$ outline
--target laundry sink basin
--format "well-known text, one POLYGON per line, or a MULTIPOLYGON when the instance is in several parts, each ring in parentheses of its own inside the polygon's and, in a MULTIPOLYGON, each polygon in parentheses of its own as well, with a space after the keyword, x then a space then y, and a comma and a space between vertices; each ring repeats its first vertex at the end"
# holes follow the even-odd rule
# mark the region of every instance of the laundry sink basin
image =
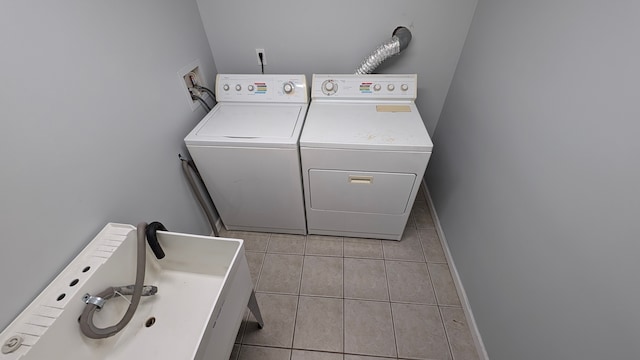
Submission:
MULTIPOLYGON (((158 261, 147 245, 145 285, 155 285, 159 289, 156 295, 143 297, 132 320, 122 331, 111 337, 97 340, 84 337, 77 322, 84 307, 83 295, 99 293, 107 287, 134 284, 136 268, 136 227, 123 224, 108 224, 62 272, 0 335, 0 344, 4 344, 0 360, 27 359, 206 359, 228 359, 247 304, 251 300, 257 309, 242 240, 191 235, 158 231, 158 239, 167 256, 158 261)), ((116 324, 128 308, 128 297, 116 296, 108 301, 100 312, 95 313, 94 322, 99 328, 116 324)))

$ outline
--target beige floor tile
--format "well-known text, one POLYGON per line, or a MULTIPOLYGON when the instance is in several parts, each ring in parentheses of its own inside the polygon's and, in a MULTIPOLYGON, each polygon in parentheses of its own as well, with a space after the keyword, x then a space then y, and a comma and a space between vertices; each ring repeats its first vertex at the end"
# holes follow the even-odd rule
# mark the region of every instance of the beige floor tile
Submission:
POLYGON ((421 204, 415 204, 412 210, 412 213, 414 217, 417 228, 434 228, 435 226, 430 212, 426 204, 425 205, 421 204))
POLYGON ((412 228, 417 229, 415 223, 415 221, 413 213, 410 213, 409 217, 408 218, 407 222, 405 226, 405 230, 407 228, 412 228))
POLYGON ((291 294, 297 295, 299 292, 299 288, 302 270, 303 260, 303 256, 297 255, 273 254, 266 254, 257 287, 257 291, 268 292, 291 294))
POLYGON ((398 356, 402 358, 444 360, 450 360, 451 356, 441 317, 437 306, 410 304, 404 304, 392 303, 393 320, 398 350, 398 356))
POLYGON ((272 348, 268 347, 254 346, 242 345, 240 349, 239 356, 238 360, 290 360, 291 354, 291 349, 272 348))
POLYGON ((300 291, 300 295, 314 295, 318 296, 343 297, 343 258, 319 256, 305 256, 302 275, 302 279, 300 291))
POLYGON ((378 300, 389 300, 384 260, 370 259, 344 258, 344 298, 378 300))
POLYGON ((318 297, 310 297, 300 296, 295 328, 293 347, 300 349, 339 352, 343 352, 343 299, 339 299, 318 297))
POLYGON ((249 268, 254 287, 257 283, 261 269, 263 264, 265 253, 259 252, 254 252, 246 251, 245 253, 249 268))
POLYGON ((298 296, 257 293, 256 296, 265 325, 262 329, 259 329, 256 321, 252 314, 249 315, 246 327, 242 341, 243 344, 272 346, 283 347, 291 347, 292 345, 297 308, 298 296))
POLYGON ((235 238, 244 240, 245 251, 265 252, 267 248, 269 240, 270 234, 268 233, 264 233, 241 231, 230 231, 224 230, 220 233, 220 237, 235 238))
POLYGON ((310 255, 336 256, 343 257, 343 237, 326 236, 312 235, 308 235, 307 240, 305 254, 310 255))
POLYGON ((406 302, 424 304, 437 304, 426 263, 414 262, 385 261, 390 296, 391 302, 406 302))
POLYGON ((407 227, 404 232, 401 241, 386 240, 382 242, 383 247, 384 257, 387 260, 395 260, 418 261, 424 262, 425 261, 422 248, 416 228, 407 227))
POLYGON ((291 360, 343 360, 343 354, 330 353, 326 352, 322 352, 299 350, 293 350, 292 353, 291 360))
POLYGON ((242 343, 242 339, 244 335, 244 332, 246 328, 248 315, 249 315, 249 310, 247 309, 244 314, 243 314, 241 323, 235 340, 235 343, 239 344, 242 343))
POLYGON ((451 347, 454 360, 478 360, 479 358, 471 333, 462 308, 452 307, 441 307, 440 309, 443 319, 445 328, 451 347))
POLYGON ((234 344, 231 354, 229 358, 229 360, 237 360, 238 358, 240 347, 240 345, 238 344, 234 344))
POLYGON ((427 262, 447 263, 446 258, 439 238, 435 230, 436 229, 418 229, 419 238, 422 244, 425 257, 427 262))
POLYGON ((372 360, 395 359, 450 359, 453 353, 453 360, 477 360, 478 356, 439 240, 436 233, 426 202, 421 201, 419 192, 402 241, 323 236, 308 236, 260 233, 241 231, 223 231, 221 236, 244 239, 249 268, 257 290, 257 296, 266 325, 264 329, 258 331, 255 319, 247 312, 244 316, 230 360, 372 360), (443 334, 444 341, 434 345, 424 345, 443 334), (436 317, 440 319, 440 328, 430 329, 436 317), (423 354, 431 352, 445 354, 440 356, 423 354), (448 350, 448 356, 442 347, 443 342, 448 350), (308 295, 298 298, 297 293, 308 295), (439 309, 436 316, 432 309, 439 309))
POLYGON ((271 234, 267 251, 269 253, 277 253, 294 254, 298 254, 303 255, 305 251, 306 236, 302 235, 282 234, 271 234))
POLYGON ((344 299, 344 322, 345 326, 344 341, 345 352, 355 354, 394 357, 396 356, 396 347, 391 312, 390 303, 386 302, 381 302, 344 299))
POLYGON ((420 186, 417 194, 415 199, 414 206, 417 204, 420 205, 424 204, 426 207, 427 202, 426 201, 426 196, 424 190, 422 186, 420 186))
POLYGON ((461 305, 448 265, 444 264, 428 263, 428 267, 429 271, 436 295, 437 301, 439 305, 444 305, 461 306, 461 305))
POLYGON ((375 239, 353 238, 348 238, 344 237, 344 257, 369 258, 382 259, 383 257, 382 244, 381 240, 375 239))

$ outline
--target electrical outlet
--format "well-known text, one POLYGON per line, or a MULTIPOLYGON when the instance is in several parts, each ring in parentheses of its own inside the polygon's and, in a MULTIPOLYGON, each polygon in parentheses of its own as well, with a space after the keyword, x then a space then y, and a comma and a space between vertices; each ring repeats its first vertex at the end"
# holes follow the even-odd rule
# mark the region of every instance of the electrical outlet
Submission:
MULTIPOLYGON (((191 99, 191 93, 189 89, 196 85, 207 87, 206 78, 199 60, 196 60, 185 66, 178 71, 179 80, 183 89, 190 108, 194 111, 201 105, 199 101, 191 99)), ((205 99, 209 98, 207 93, 201 93, 197 95, 205 99)))
POLYGON ((267 65, 265 49, 261 48, 256 48, 256 54, 257 64, 260 65, 267 65), (262 55, 262 60, 261 62, 260 55, 261 53, 262 55))

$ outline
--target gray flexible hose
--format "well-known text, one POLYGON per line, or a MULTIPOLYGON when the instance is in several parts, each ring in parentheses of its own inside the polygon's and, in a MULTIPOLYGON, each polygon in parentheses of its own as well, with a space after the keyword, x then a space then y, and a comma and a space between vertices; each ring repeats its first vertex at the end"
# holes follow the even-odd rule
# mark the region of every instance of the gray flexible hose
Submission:
POLYGON ((356 69, 355 74, 359 75, 370 74, 384 61, 393 56, 398 54, 406 48, 411 40, 412 36, 410 31, 405 27, 399 27, 394 30, 392 38, 381 44, 369 55, 363 61, 360 66, 356 69))
MULTIPOLYGON (((213 215, 206 204, 206 201, 199 190, 189 168, 192 168, 194 173, 198 176, 202 183, 202 178, 197 170, 190 160, 179 158, 182 162, 182 167, 185 174, 195 195, 205 214, 209 222, 213 232, 214 236, 218 237, 219 235, 215 222, 213 215)), ((209 196, 210 203, 214 203, 213 202, 209 196)))
MULTIPOLYGON (((100 339, 109 337, 114 335, 120 331, 129 323, 138 307, 141 298, 144 285, 146 256, 145 230, 147 225, 144 221, 137 225, 137 253, 136 276, 133 293, 130 304, 123 318, 115 325, 101 329, 93 324, 93 316, 98 307, 93 304, 87 304, 84 309, 79 320, 82 333, 86 336, 93 339, 100 339)), ((110 287, 94 296, 107 300, 117 295, 114 287, 110 287)))
POLYGON ((199 102, 208 113, 209 111, 210 113, 211 109, 208 105, 204 100, 202 97, 195 95, 192 94, 191 96, 193 100, 195 100, 199 101, 199 102))
POLYGON ((213 91, 206 87, 198 85, 194 85, 194 87, 200 91, 203 91, 210 95, 213 100, 215 101, 215 95, 213 91))

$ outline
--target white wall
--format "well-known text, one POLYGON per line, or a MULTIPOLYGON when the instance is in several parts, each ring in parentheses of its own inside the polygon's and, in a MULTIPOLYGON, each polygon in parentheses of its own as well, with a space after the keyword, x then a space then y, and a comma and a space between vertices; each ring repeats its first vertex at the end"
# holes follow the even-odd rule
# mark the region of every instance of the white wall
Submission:
POLYGON ((638 44, 640 5, 638 1, 552 0, 532 1, 480 0, 434 139, 434 153, 427 174, 428 185, 491 360, 588 359, 640 359, 640 289, 638 285, 640 244, 640 108, 638 104, 640 77, 640 48, 638 44))
POLYGON ((4 158, 0 178, 2 193, 0 204, 0 286, 1 292, 0 329, 4 328, 79 251, 108 222, 162 221, 171 230, 207 234, 210 230, 183 177, 177 155, 186 152, 182 139, 204 114, 201 108, 192 113, 179 85, 177 70, 198 58, 212 85, 216 70, 195 1, 124 1, 92 2, 67 0, 14 2, 1 8, 0 15, 0 152, 4 158))
POLYGON ((417 105, 430 132, 435 128, 473 13, 477 0, 432 0, 428 1, 408 0, 389 1, 381 0, 325 0, 321 1, 275 0, 258 1, 246 0, 229 1, 209 0, 197 0, 219 73, 260 73, 260 67, 257 62, 255 48, 266 49, 266 73, 305 73, 310 85, 312 73, 353 73, 363 59, 381 43, 389 39, 397 26, 406 26, 412 31, 413 39, 406 51, 381 66, 377 71, 381 73, 417 73, 419 84, 417 105))

